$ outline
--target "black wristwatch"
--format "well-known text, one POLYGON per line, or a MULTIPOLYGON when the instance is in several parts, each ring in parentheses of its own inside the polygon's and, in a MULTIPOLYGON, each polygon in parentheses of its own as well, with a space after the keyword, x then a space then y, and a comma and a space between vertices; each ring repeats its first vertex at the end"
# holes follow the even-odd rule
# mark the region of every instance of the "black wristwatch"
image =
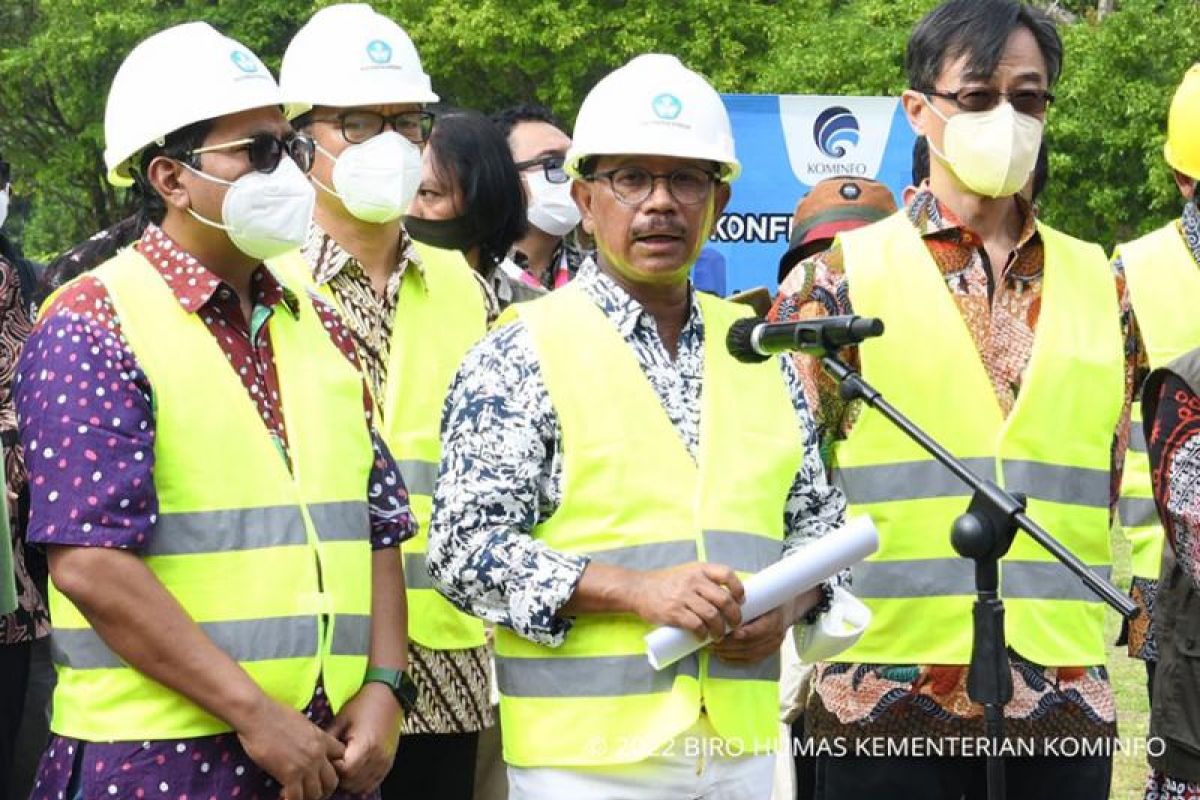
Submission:
POLYGON ((405 671, 383 667, 368 667, 363 683, 378 682, 388 686, 406 715, 411 713, 415 708, 418 697, 418 687, 405 671))

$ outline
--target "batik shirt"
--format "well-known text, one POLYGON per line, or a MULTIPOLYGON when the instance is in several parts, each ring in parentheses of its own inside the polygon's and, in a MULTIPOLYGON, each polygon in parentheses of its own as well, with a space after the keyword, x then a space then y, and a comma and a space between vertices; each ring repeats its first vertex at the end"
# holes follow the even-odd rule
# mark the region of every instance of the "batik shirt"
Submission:
MULTIPOLYGON (((353 336, 369 382, 376 397, 384 398, 387 381, 388 359, 402 280, 409 269, 424 275, 424 268, 410 239, 402 229, 397 268, 390 272, 382 294, 378 292, 358 261, 313 222, 303 253, 318 285, 327 285, 337 299, 344 323, 353 336)), ((419 689, 417 706, 405 717, 403 734, 462 733, 482 730, 495 724, 495 716, 489 697, 489 664, 487 647, 452 650, 432 650, 409 640, 410 672, 419 689)), ((435 387, 420 384, 420 375, 403 385, 403 392, 438 391, 435 387)), ((380 414, 387 415, 388 409, 380 408, 380 414)))
MULTIPOLYGON (((534 526, 552 517, 563 500, 563 444, 561 427, 541 372, 532 337, 519 319, 491 333, 467 355, 450 389, 443 416, 443 455, 430 530, 429 569, 445 595, 470 613, 509 628, 532 641, 551 646, 562 643, 573 621, 558 613, 573 593, 589 558, 555 551, 531 536, 534 526)), ((614 325, 631 350, 693 461, 699 448, 705 324, 693 293, 674 358, 659 336, 654 317, 590 261, 582 266, 574 282, 614 325)), ((779 358, 804 446, 804 458, 791 486, 784 509, 785 555, 841 526, 845 510, 844 496, 827 482, 817 446, 816 432, 794 365, 779 358)), ((796 431, 781 431, 780 436, 794 436, 796 431)))
MULTIPOLYGON (((916 194, 905 211, 929 250, 967 326, 1005 416, 1012 410, 1025 378, 1041 307, 1045 251, 1030 206, 1017 197, 1024 223, 1015 248, 996 278, 980 237, 966 227, 925 188, 916 194)), ((982 709, 967 698, 965 665, 945 665, 827 663, 816 665, 813 694, 805 713, 807 732, 823 740, 884 737, 975 737, 982 731, 982 709)), ((1115 734, 1115 704, 1104 665, 1045 668, 1011 653, 1014 694, 1006 709, 1008 734, 1035 743, 1043 737, 1103 737, 1115 734)), ((853 313, 841 249, 836 246, 801 263, 785 280, 770 316, 783 321, 853 313)), ((804 380, 827 459, 835 442, 849 435, 861 411, 861 402, 845 403, 838 393, 836 381, 824 373, 818 359, 800 355, 795 360, 804 380)), ((1115 511, 1128 432, 1128 406, 1135 378, 1145 364, 1123 274, 1118 268, 1113 276, 1125 346, 1126 399, 1121 422, 1113 435, 1110 498, 1115 511)), ((857 350, 844 351, 851 365, 858 366, 857 350)), ((896 280, 903 280, 906 265, 896 264, 896 280)))
MULTIPOLYGON (((31 504, 29 540, 38 544, 120 548, 136 552, 146 550, 154 535, 159 503, 153 482, 155 425, 153 387, 123 336, 121 323, 105 285, 87 276, 57 298, 39 320, 19 363, 16 401, 30 472, 31 504)), ((235 732, 170 741, 89 742, 53 735, 38 770, 32 800, 63 800, 74 781, 85 800, 120 798, 278 798, 280 787, 247 757, 235 732)), ((317 313, 334 344, 351 363, 359 365, 352 340, 333 309, 324 299, 293 295, 266 267, 259 267, 251 279, 252 318, 246 321, 236 292, 152 224, 136 246, 157 271, 183 309, 199 316, 237 374, 285 462, 289 461, 287 435, 268 320, 275 314, 317 313)), ((400 472, 373 423, 371 398, 364 382, 363 411, 375 454, 367 487, 372 549, 393 548, 417 533, 400 472)), ((304 712, 315 724, 326 728, 333 720, 333 711, 319 684, 304 712)))

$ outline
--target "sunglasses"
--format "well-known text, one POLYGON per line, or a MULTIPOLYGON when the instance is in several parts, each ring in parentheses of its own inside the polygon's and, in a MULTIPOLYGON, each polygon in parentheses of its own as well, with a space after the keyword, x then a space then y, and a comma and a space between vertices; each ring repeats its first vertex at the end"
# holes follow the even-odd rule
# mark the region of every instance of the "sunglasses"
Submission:
POLYGON ((209 152, 224 151, 247 151, 251 167, 257 172, 270 173, 276 169, 285 152, 289 155, 303 173, 308 173, 312 167, 315 150, 315 144, 312 138, 304 134, 292 133, 281 138, 271 133, 260 133, 246 138, 190 150, 186 155, 190 157, 209 152))
POLYGON ((1053 94, 1044 90, 1027 89, 1010 92, 1003 92, 987 87, 979 87, 947 92, 929 91, 924 93, 930 96, 950 100, 960 109, 966 112, 981 112, 991 110, 999 104, 1001 97, 1006 98, 1016 112, 1033 116, 1042 114, 1055 99, 1053 94))

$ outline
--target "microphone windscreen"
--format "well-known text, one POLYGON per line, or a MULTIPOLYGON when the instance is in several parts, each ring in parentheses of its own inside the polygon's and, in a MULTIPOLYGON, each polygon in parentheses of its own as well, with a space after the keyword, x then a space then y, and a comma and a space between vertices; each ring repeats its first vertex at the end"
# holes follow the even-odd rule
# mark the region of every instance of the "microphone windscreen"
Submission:
POLYGON ((727 335, 726 344, 728 352, 738 361, 744 363, 760 363, 765 361, 770 357, 760 353, 753 348, 753 332, 758 325, 765 324, 765 320, 758 318, 742 318, 733 323, 727 335))

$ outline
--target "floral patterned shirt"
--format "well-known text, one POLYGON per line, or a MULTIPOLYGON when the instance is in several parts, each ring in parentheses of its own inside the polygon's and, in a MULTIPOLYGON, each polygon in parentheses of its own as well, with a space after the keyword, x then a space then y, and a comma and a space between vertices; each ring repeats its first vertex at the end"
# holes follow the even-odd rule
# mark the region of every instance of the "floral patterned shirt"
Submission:
MULTIPOLYGON (((1166 535, 1177 562, 1196 590, 1200 590, 1200 398, 1185 381, 1172 374, 1162 384, 1158 409, 1153 423, 1149 445, 1155 499, 1165 524, 1166 535)), ((1200 797, 1200 785, 1175 778, 1160 771, 1151 770, 1144 800, 1195 800, 1200 797)))
POLYGON ((26 504, 27 474, 23 449, 18 439, 17 415, 13 397, 13 387, 19 355, 31 329, 30 319, 22 298, 18 274, 10 263, 0 257, 0 439, 3 443, 4 472, 6 492, 4 509, 8 515, 17 595, 17 608, 9 614, 0 614, 0 645, 20 644, 49 635, 49 620, 46 602, 28 561, 40 556, 25 549, 25 520, 21 507, 26 504))
MULTIPOLYGON (((143 551, 154 535, 158 506, 153 480, 154 426, 153 387, 122 335, 120 320, 103 283, 87 276, 57 298, 38 321, 19 363, 16 403, 29 464, 31 492, 30 541, 46 545, 99 546, 143 551)), ((132 742, 85 742, 54 734, 40 763, 33 800, 61 800, 74 780, 86 800, 113 797, 276 797, 280 788, 245 755, 235 732, 176 741, 132 742)), ((252 317, 246 321, 235 292, 152 224, 136 246, 158 270, 183 308, 200 316, 240 378, 284 460, 288 460, 287 438, 268 321, 274 313, 318 313, 335 346, 354 364, 359 364, 352 340, 330 305, 315 296, 307 308, 263 266, 252 277, 252 317)), ((370 428, 375 460, 365 491, 368 499, 372 548, 393 548, 417 533, 400 472, 373 424, 370 395, 363 383, 364 423, 370 428)), ((334 716, 319 684, 305 713, 318 725, 329 726, 334 716)))
MULTIPOLYGON (((535 525, 553 515, 563 499, 563 433, 545 385, 529 330, 519 320, 494 331, 469 352, 451 386, 443 414, 443 458, 436 490, 428 553, 430 574, 448 598, 469 612, 544 645, 560 644, 573 623, 557 613, 572 595, 588 558, 554 551, 530 535, 535 525)), ((583 265, 574 281, 614 324, 630 347, 677 432, 694 459, 698 450, 703 366, 704 323, 694 294, 674 360, 659 336, 653 316, 590 261, 583 265)), ((841 526, 846 504, 840 491, 827 482, 818 451, 816 432, 792 362, 778 359, 793 400, 798 425, 806 440, 805 455, 785 503, 785 554, 841 526)))
MULTIPOLYGON (((1016 197, 1025 221, 1017 246, 995 279, 980 237, 962 224, 926 187, 913 196, 906 213, 926 244, 972 336, 1003 412, 1010 413, 1025 377, 1041 307, 1044 249, 1029 205, 1016 197)), ((890 736, 976 736, 982 729, 982 708, 968 700, 965 665, 898 665, 838 663, 816 665, 814 691, 805 714, 809 733, 820 738, 890 736)), ((1006 710, 1008 735, 1018 737, 1070 736, 1101 737, 1115 734, 1115 705, 1105 668, 1101 665, 1051 668, 1037 666, 1011 652, 1014 696, 1006 710)), ((792 320, 853 313, 841 249, 836 246, 797 265, 784 281, 770 316, 777 320, 792 320)), ((804 378, 827 460, 834 442, 846 437, 855 423, 862 405, 841 400, 835 380, 824 373, 817 358, 797 354, 795 361, 804 378)), ((1133 316, 1123 272, 1115 268, 1114 289, 1118 297, 1126 359, 1126 407, 1112 443, 1111 504, 1114 511, 1129 430, 1128 409, 1135 378, 1146 364, 1133 316)), ((857 367, 857 350, 846 350, 847 361, 857 367)))

